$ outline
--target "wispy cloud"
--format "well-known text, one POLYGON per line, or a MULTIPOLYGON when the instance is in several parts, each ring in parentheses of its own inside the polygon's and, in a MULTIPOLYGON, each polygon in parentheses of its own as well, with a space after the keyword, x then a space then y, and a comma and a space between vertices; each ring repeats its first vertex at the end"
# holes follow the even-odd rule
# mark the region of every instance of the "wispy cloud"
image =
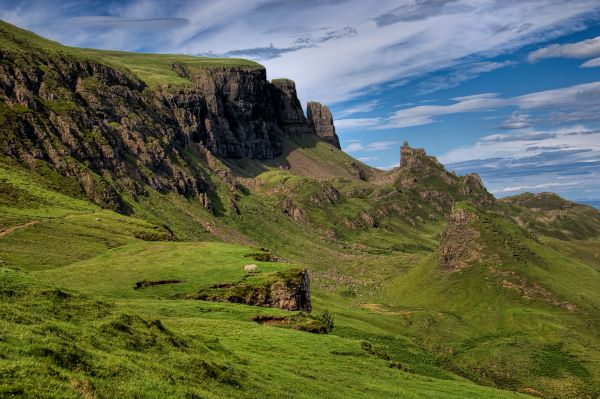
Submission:
POLYGON ((600 130, 591 129, 581 125, 552 130, 538 130, 530 129, 523 131, 485 136, 477 140, 474 145, 451 150, 440 157, 441 162, 454 163, 486 159, 530 159, 543 153, 547 156, 551 153, 555 154, 568 152, 579 160, 600 159, 600 130))
POLYGON ((580 67, 583 68, 587 68, 600 67, 600 57, 596 58, 594 58, 583 63, 580 67))
POLYGON ((421 20, 453 10, 448 10, 446 6, 452 3, 456 3, 457 0, 415 0, 415 1, 395 8, 375 18, 378 26, 385 26, 401 22, 414 21, 421 20))
POLYGON ((531 127, 531 119, 530 121, 531 116, 527 114, 522 113, 518 111, 516 111, 498 127, 502 128, 500 129, 511 130, 522 129, 526 128, 531 127))
POLYGON ((234 50, 219 54, 211 51, 199 54, 197 55, 223 57, 245 57, 260 60, 267 60, 283 56, 284 54, 308 48, 313 48, 327 41, 357 35, 357 30, 351 27, 345 27, 341 29, 328 31, 315 37, 313 34, 302 35, 295 39, 289 46, 280 48, 276 47, 271 43, 267 46, 244 49, 234 50))
POLYGON ((474 62, 459 66, 446 73, 442 73, 434 75, 424 80, 419 86, 419 94, 426 94, 440 90, 452 88, 458 86, 463 82, 477 77, 485 73, 516 64, 514 61, 506 60, 508 61, 496 62, 474 62))
POLYGON ((563 57, 564 58, 569 58, 582 59, 598 57, 600 56, 600 37, 593 38, 574 43, 564 44, 554 44, 541 48, 530 53, 528 57, 529 62, 535 62, 542 59, 563 57))
MULTIPOLYGON (((384 124, 378 125, 375 129, 399 128, 429 124, 435 122, 436 118, 441 116, 461 113, 493 111, 507 107, 514 107, 524 111, 545 110, 552 113, 551 118, 557 123, 562 123, 583 120, 595 120, 600 119, 600 82, 592 82, 563 88, 537 92, 509 98, 501 98, 495 93, 486 93, 470 96, 454 98, 452 104, 444 105, 422 105, 398 110, 391 115, 384 124)), ((524 126, 525 121, 513 121, 513 125, 517 122, 524 126)))
POLYGON ((397 141, 388 141, 390 140, 382 141, 377 141, 364 144, 360 141, 357 140, 352 142, 342 150, 348 153, 364 151, 368 152, 388 150, 398 145, 400 143, 397 141))
POLYGON ((480 174, 491 191, 499 196, 525 191, 541 191, 551 189, 579 199, 584 191, 588 197, 600 196, 600 130, 588 128, 581 124, 563 128, 547 130, 524 129, 510 133, 493 135, 482 137, 472 145, 453 149, 442 155, 439 159, 449 167, 459 173, 476 172, 480 174))
POLYGON ((360 103, 344 108, 340 111, 336 111, 336 117, 343 118, 356 114, 362 113, 366 113, 374 111, 380 104, 380 100, 371 100, 364 102, 360 103))
POLYGON ((376 118, 357 118, 343 119, 335 120, 335 125, 338 130, 350 129, 361 128, 367 128, 379 125, 381 122, 381 118, 374 117, 376 118))

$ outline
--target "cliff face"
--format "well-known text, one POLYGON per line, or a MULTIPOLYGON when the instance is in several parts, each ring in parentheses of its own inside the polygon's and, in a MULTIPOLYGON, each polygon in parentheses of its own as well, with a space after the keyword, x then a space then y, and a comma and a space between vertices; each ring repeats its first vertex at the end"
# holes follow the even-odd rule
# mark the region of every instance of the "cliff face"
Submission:
POLYGON ((190 68, 183 64, 173 63, 170 68, 191 85, 150 88, 129 71, 89 59, 53 53, 36 52, 25 54, 0 50, 0 128, 7 133, 0 136, 0 152, 33 168, 41 161, 46 162, 59 173, 77 180, 86 196, 99 205, 124 212, 128 210, 122 194, 134 197, 144 194, 146 185, 160 191, 174 191, 187 197, 195 197, 207 208, 211 207, 208 194, 212 189, 205 172, 197 161, 205 158, 207 151, 221 158, 271 159, 281 153, 285 135, 314 134, 303 113, 292 81, 285 80, 267 81, 264 68, 245 66, 190 68))
POLYGON ((275 104, 279 125, 286 134, 293 135, 309 134, 314 133, 309 127, 296 92, 295 83, 287 79, 273 79, 272 83, 274 87, 275 95, 275 104))
POLYGON ((307 106, 308 123, 312 131, 319 137, 339 149, 341 149, 339 139, 336 133, 332 115, 328 107, 316 102, 309 102, 307 106))

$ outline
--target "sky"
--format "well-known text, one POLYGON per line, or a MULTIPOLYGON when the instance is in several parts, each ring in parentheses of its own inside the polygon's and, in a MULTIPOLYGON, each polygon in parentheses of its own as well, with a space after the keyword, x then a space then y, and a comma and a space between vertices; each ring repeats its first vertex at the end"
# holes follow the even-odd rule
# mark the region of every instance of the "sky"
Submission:
POLYGON ((250 58, 266 66, 269 78, 286 77, 295 80, 301 101, 317 100, 331 107, 343 150, 367 164, 386 170, 399 164, 399 148, 406 139, 413 147, 422 147, 456 173, 478 172, 489 190, 498 197, 526 192, 553 191, 571 200, 600 201, 600 0, 275 0, 134 0, 104 1, 0 0, 0 18, 67 45, 120 50, 250 58))

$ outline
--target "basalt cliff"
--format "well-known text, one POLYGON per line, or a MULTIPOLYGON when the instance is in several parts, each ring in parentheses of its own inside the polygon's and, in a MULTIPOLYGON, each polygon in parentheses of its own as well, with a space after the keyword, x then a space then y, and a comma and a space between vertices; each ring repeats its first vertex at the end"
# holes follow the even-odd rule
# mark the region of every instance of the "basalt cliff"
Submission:
MULTIPOLYGON (((37 43, 19 43, 17 39, 16 48, 5 48, 0 53, 0 125, 6 133, 0 139, 0 151, 33 168, 40 162, 46 162, 60 174, 71 176, 77 180, 88 198, 99 205, 127 213, 127 207, 122 194, 134 198, 145 193, 144 185, 162 192, 174 191, 187 197, 196 197, 205 207, 210 208, 209 192, 213 189, 198 161, 212 156, 224 159, 272 159, 282 153, 282 143, 285 137, 297 135, 315 135, 338 147, 339 143, 329 109, 317 103, 309 103, 309 119, 305 115, 297 96, 294 82, 286 79, 267 80, 265 69, 259 65, 221 65, 199 68, 173 61, 166 67, 187 83, 176 85, 164 84, 151 86, 123 68, 66 51, 44 52, 37 43)), ((1 24, 0 33, 9 38, 15 34, 10 26, 1 24)))

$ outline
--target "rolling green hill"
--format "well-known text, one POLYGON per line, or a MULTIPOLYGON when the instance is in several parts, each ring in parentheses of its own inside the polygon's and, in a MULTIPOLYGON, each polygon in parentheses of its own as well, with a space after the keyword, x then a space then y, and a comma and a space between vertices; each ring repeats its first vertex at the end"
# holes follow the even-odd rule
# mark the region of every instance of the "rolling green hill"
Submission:
POLYGON ((66 47, 0 22, 0 246, 0 397, 77 398, 133 397, 148 398, 512 398, 533 396, 553 398, 597 398, 600 394, 600 212, 548 194, 528 194, 496 201, 476 175, 456 176, 422 150, 403 145, 401 165, 388 173, 368 167, 306 130, 294 96, 266 80, 264 68, 248 61, 180 56, 125 53, 66 47), (293 306, 288 292, 306 297, 307 282, 297 278, 306 269, 310 276, 311 313, 293 306), (245 273, 245 264, 257 264, 258 273, 245 273))

